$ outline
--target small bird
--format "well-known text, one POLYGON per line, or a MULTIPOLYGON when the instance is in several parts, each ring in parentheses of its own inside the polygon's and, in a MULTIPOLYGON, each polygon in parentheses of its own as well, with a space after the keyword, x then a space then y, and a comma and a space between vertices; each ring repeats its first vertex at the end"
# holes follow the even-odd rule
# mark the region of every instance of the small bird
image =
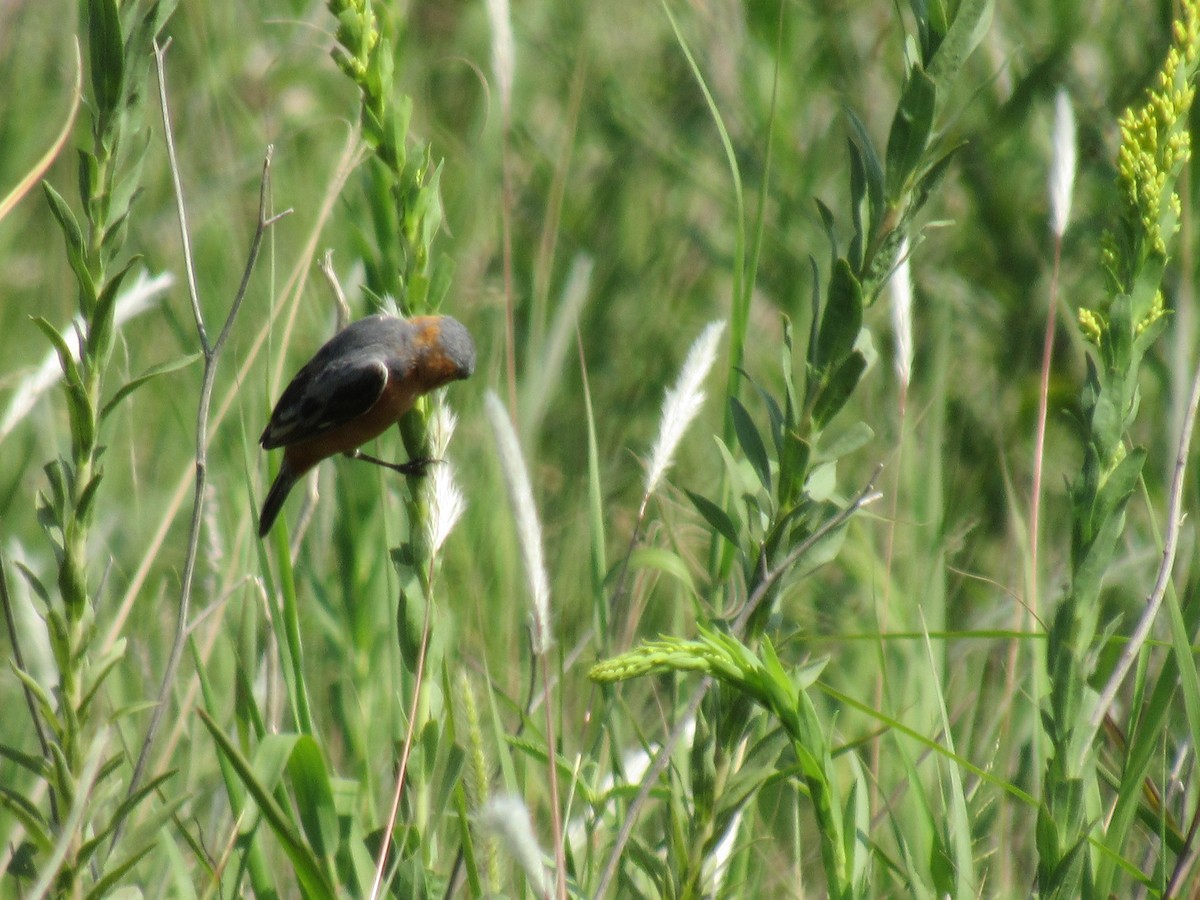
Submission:
POLYGON ((430 460, 418 460, 393 465, 358 452, 356 448, 382 434, 410 410, 417 398, 448 383, 470 377, 476 364, 473 338, 462 324, 450 316, 423 316, 405 319, 387 315, 376 315, 352 323, 329 340, 294 377, 281 396, 259 441, 264 450, 285 447, 281 468, 264 501, 260 516, 259 537, 267 535, 292 487, 303 474, 327 457, 343 452, 408 474, 420 473, 430 460))

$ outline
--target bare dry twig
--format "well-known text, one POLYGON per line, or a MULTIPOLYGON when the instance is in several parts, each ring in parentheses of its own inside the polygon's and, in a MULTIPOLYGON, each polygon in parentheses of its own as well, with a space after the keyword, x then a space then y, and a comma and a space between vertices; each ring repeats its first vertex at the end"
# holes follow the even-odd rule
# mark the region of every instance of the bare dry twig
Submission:
MULTIPOLYGON (((242 278, 216 342, 210 342, 204 320, 197 288, 181 182, 168 103, 165 75, 165 54, 171 42, 160 45, 156 41, 154 48, 165 143, 175 193, 189 297, 204 360, 204 368, 197 414, 195 477, 192 514, 182 577, 175 634, 150 724, 145 735, 128 789, 129 797, 136 792, 144 775, 152 748, 164 714, 186 640, 194 574, 198 551, 207 482, 207 459, 209 414, 219 359, 242 303, 267 229, 280 219, 291 213, 290 209, 275 215, 268 215, 271 161, 274 148, 268 147, 264 160, 260 191, 258 219, 242 278)), ((113 839, 114 845, 119 835, 119 828, 113 839)))

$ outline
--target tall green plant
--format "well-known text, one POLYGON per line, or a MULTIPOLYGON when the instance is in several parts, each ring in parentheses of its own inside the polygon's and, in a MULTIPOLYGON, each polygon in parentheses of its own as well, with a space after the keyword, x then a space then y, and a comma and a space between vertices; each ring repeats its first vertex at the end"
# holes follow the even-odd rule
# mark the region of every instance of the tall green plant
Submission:
MULTIPOLYGON (((396 44, 404 24, 400 16, 367 0, 330 0, 327 6, 338 22, 334 61, 359 90, 361 134, 373 154, 362 168, 362 185, 373 231, 365 239, 360 256, 367 270, 367 288, 381 298, 390 297, 405 315, 420 315, 438 310, 450 285, 450 262, 432 250, 443 220, 440 186, 441 163, 435 162, 430 144, 413 144, 409 135, 413 101, 395 87, 396 44)), ((406 660, 416 660, 433 556, 424 532, 430 509, 418 478, 410 478, 405 502, 409 528, 406 549, 395 558, 404 581, 402 629, 406 660)), ((400 424, 409 458, 429 458, 429 401, 423 399, 400 424)))
MULTIPOLYGON (((747 659, 760 644, 774 602, 792 571, 811 569, 836 555, 844 523, 864 497, 846 507, 835 490, 837 462, 865 444, 873 434, 865 422, 832 424, 849 402, 874 358, 871 340, 864 327, 864 310, 877 298, 892 271, 905 238, 915 245, 920 232, 916 217, 946 173, 955 149, 942 147, 935 129, 937 114, 964 61, 983 36, 991 15, 991 2, 967 2, 948 20, 914 2, 918 34, 906 43, 906 75, 883 158, 876 151, 864 125, 851 113, 854 138, 850 143, 851 237, 844 250, 833 211, 817 201, 830 245, 830 261, 825 285, 813 258, 812 312, 803 368, 794 372, 792 328, 785 322, 782 365, 783 397, 758 389, 768 424, 759 427, 748 403, 735 394, 742 378, 731 373, 728 401, 734 444, 718 439, 729 500, 688 493, 699 512, 730 552, 715 554, 711 573, 715 605, 727 618, 709 624, 730 632, 722 647, 747 659)), ((692 807, 676 822, 689 847, 673 888, 682 896, 697 896, 706 890, 704 863, 739 820, 739 811, 773 778, 780 749, 747 699, 763 700, 743 679, 726 679, 715 691, 702 688, 703 702, 693 702, 697 726, 690 755, 692 807)), ((789 702, 788 727, 817 816, 827 887, 833 897, 868 896, 870 851, 864 842, 867 786, 858 767, 844 807, 828 746, 811 703, 801 690, 799 708, 789 702)), ((592 670, 594 678, 613 681, 613 671, 640 674, 650 671, 634 661, 643 649, 592 670)), ((762 646, 773 689, 794 691, 768 643, 762 646)), ((731 367, 739 365, 744 334, 736 308, 751 291, 736 292, 731 367)), ((734 165, 733 176, 740 197, 740 178, 734 165)), ((764 704, 778 715, 779 704, 764 704)), ((619 839, 612 860, 622 851, 619 839)))
POLYGON ((1173 186, 1190 152, 1188 121, 1200 48, 1200 3, 1185 2, 1182 19, 1174 24, 1172 46, 1144 105, 1127 110, 1120 119, 1122 141, 1118 159, 1118 217, 1104 238, 1102 260, 1109 297, 1103 307, 1080 310, 1080 328, 1093 346, 1081 401, 1087 432, 1083 465, 1070 490, 1072 525, 1070 588, 1057 604, 1045 654, 1052 690, 1042 719, 1050 743, 1037 830, 1038 884, 1044 896, 1064 897, 1091 896, 1095 863, 1089 841, 1098 828, 1100 787, 1095 751, 1096 728, 1090 716, 1098 698, 1089 684, 1106 637, 1099 634, 1102 584, 1124 525, 1124 510, 1141 477, 1146 449, 1128 445, 1126 436, 1139 411, 1139 373, 1144 357, 1167 324, 1161 285, 1168 258, 1168 242, 1178 230, 1181 205, 1173 186))
MULTIPOLYGON (((386 723, 402 722, 407 729, 402 739, 388 733, 387 746, 400 754, 391 803, 381 820, 371 779, 379 760, 359 758, 361 780, 338 780, 318 721, 306 713, 296 716, 296 733, 268 734, 254 697, 246 690, 239 695, 239 718, 254 736, 249 748, 236 745, 218 725, 216 695, 205 696, 210 712, 203 718, 224 760, 226 791, 239 812, 251 797, 262 814, 252 822, 266 825, 287 856, 295 878, 312 896, 329 896, 341 891, 356 896, 378 896, 381 891, 424 892, 435 858, 436 843, 424 836, 437 832, 463 760, 446 719, 430 712, 432 690, 422 674, 437 664, 436 645, 426 640, 441 545, 463 508, 450 466, 444 464, 426 478, 410 477, 405 498, 406 532, 390 558, 400 576, 398 623, 400 645, 391 644, 391 660, 414 674, 410 693, 393 684, 372 686, 381 702, 397 705, 379 717, 386 723), (411 831, 395 824, 411 821, 411 831)), ((336 65, 358 87, 361 136, 370 152, 359 171, 370 227, 357 235, 369 293, 381 307, 397 306, 405 316, 436 312, 449 286, 449 264, 434 255, 433 244, 442 222, 438 164, 434 164, 430 145, 414 145, 409 135, 412 101, 395 86, 396 44, 404 22, 393 9, 365 0, 331 0, 327 6, 337 21, 336 65)), ((286 678, 294 705, 309 695, 301 655, 299 599, 283 528, 276 531, 287 660, 286 678)), ((443 456, 454 427, 453 416, 422 398, 400 426, 411 459, 443 456)), ((278 891, 257 838, 246 848, 245 863, 256 892, 278 891)), ((354 572, 342 574, 349 594, 356 588, 354 572)), ((350 643, 340 649, 351 657, 358 648, 350 643)), ((343 737, 357 742, 363 735, 353 730, 343 737)), ((368 597, 353 596, 353 603, 370 604, 368 597)), ((383 557, 370 555, 372 572, 383 557)), ((329 588, 317 581, 317 594, 329 588)))
POLYGON ((70 430, 70 444, 44 468, 48 486, 38 494, 37 516, 54 554, 58 574, 52 587, 24 569, 39 601, 56 669, 54 684, 41 683, 28 671, 17 672, 33 701, 30 708, 42 747, 38 757, 5 745, 0 752, 21 763, 31 777, 29 785, 4 789, 7 804, 20 818, 26 832, 25 875, 36 880, 33 892, 50 891, 62 896, 112 889, 153 845, 151 837, 162 820, 158 817, 136 835, 116 842, 126 819, 167 776, 149 782, 126 798, 122 781, 128 774, 124 752, 115 740, 114 717, 105 710, 104 680, 122 663, 125 645, 121 640, 101 654, 95 644, 97 595, 89 565, 90 531, 104 479, 102 435, 110 413, 139 381, 113 392, 107 377, 116 334, 116 306, 123 281, 139 260, 123 250, 149 138, 143 115, 152 44, 172 11, 174 2, 127 3, 122 10, 115 0, 91 0, 85 5, 91 114, 90 147, 78 151, 79 215, 53 185, 42 184, 49 206, 65 238, 67 258, 77 286, 77 316, 68 335, 41 316, 33 320, 59 355, 70 430), (35 785, 45 786, 46 807, 34 799, 42 793, 35 785))

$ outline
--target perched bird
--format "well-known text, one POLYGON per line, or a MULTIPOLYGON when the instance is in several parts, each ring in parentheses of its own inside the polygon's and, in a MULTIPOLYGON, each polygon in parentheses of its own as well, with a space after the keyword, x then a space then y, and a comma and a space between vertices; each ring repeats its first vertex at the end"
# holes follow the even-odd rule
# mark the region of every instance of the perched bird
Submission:
POLYGON ((294 377, 281 396, 259 441, 264 450, 285 447, 281 468, 264 501, 260 517, 260 536, 267 535, 292 487, 302 475, 326 457, 343 452, 411 474, 420 471, 429 461, 420 459, 396 466, 356 452, 358 447, 382 434, 408 411, 419 397, 452 381, 468 378, 475 369, 475 348, 471 335, 461 323, 448 316, 424 316, 407 319, 377 314, 353 323, 331 338, 294 377))

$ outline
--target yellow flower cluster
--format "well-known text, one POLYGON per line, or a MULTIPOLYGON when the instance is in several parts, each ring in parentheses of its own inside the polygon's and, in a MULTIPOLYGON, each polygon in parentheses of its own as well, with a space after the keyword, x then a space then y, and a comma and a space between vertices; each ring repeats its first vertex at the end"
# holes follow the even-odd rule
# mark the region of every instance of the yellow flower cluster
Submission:
MULTIPOLYGON (((1177 232, 1182 203, 1173 186, 1182 164, 1190 158, 1191 150, 1187 121, 1196 90, 1192 82, 1200 55, 1200 0, 1185 0, 1181 19, 1174 21, 1172 45, 1143 106, 1127 109, 1119 119, 1121 139, 1117 163, 1117 184, 1122 206, 1119 226, 1101 237, 1101 264, 1112 280, 1109 287, 1114 295, 1131 293, 1143 267, 1152 257, 1164 263, 1167 256, 1167 241, 1177 232)), ((1079 309, 1079 326, 1085 338, 1098 346, 1109 324, 1106 305, 1096 310, 1079 309)), ((1140 335, 1165 315, 1162 295, 1158 293, 1147 310, 1144 305, 1148 297, 1135 298, 1135 336, 1140 335)))
POLYGON ((328 5, 331 12, 340 21, 339 40, 351 54, 338 50, 334 52, 335 59, 344 72, 363 87, 366 81, 370 56, 379 43, 380 33, 372 6, 368 0, 330 0, 328 5))
POLYGON ((1155 296, 1153 304, 1147 314, 1139 321, 1135 325, 1135 335, 1140 335, 1153 324, 1165 315, 1165 308, 1163 295, 1160 289, 1155 296))
POLYGON ((1078 312, 1078 323, 1084 338, 1094 345, 1099 346, 1101 342, 1104 327, 1102 318, 1097 313, 1090 309, 1081 307, 1078 312))
POLYGON ((1166 246, 1162 228, 1166 212, 1173 233, 1180 211, 1180 200, 1175 192, 1166 190, 1179 168, 1190 157, 1190 141, 1185 122, 1194 96, 1194 86, 1191 82, 1200 48, 1200 3, 1193 0, 1185 5, 1183 21, 1174 22, 1172 46, 1145 105, 1138 109, 1127 109, 1119 121, 1122 137, 1118 160, 1118 184, 1129 213, 1141 225, 1149 252, 1166 256, 1166 246))

